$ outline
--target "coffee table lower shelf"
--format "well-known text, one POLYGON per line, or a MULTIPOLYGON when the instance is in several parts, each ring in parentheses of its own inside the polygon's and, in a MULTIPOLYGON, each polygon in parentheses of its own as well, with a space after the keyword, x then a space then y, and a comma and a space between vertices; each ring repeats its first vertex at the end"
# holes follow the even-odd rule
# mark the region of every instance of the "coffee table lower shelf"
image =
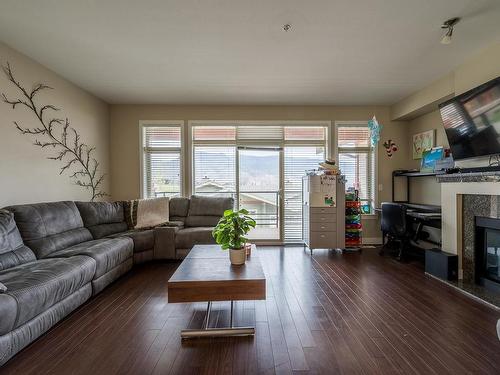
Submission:
POLYGON ((210 300, 207 305, 207 309, 205 318, 202 329, 185 329, 181 331, 181 338, 186 339, 210 337, 210 338, 217 337, 251 336, 255 335, 255 327, 233 327, 233 319, 234 301, 231 301, 230 320, 230 327, 224 328, 212 328, 208 327, 209 323, 212 303, 210 300))

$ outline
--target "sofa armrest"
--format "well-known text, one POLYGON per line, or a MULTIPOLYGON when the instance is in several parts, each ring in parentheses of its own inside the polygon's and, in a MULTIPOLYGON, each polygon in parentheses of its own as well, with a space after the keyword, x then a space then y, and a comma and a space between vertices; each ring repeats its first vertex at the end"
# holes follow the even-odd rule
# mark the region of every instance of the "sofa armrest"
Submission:
POLYGON ((154 242, 153 259, 176 259, 175 244, 175 235, 178 230, 178 227, 168 227, 154 227, 154 242))

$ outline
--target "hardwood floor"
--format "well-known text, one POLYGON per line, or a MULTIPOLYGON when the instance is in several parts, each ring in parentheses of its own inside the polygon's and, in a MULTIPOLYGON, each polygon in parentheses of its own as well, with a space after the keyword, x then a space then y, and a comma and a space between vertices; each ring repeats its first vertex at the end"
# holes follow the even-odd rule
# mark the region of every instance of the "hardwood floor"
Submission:
MULTIPOLYGON (((375 249, 365 249, 362 254, 337 254, 325 251, 315 251, 312 258, 301 248, 260 247, 259 251, 267 278, 267 301, 237 302, 236 307, 236 325, 256 324, 256 337, 209 339, 181 342, 179 335, 181 329, 198 327, 202 324, 206 303, 166 304, 167 281, 179 263, 151 264, 139 267, 83 306, 0 369, 1 374, 167 374, 189 373, 226 374, 262 373, 327 374, 390 374, 395 373, 448 374, 500 374, 500 343, 496 336, 495 325, 500 312, 472 300, 444 284, 425 276, 421 267, 378 256, 375 249)), ((227 326, 229 318, 229 302, 214 302, 211 326, 227 326)))

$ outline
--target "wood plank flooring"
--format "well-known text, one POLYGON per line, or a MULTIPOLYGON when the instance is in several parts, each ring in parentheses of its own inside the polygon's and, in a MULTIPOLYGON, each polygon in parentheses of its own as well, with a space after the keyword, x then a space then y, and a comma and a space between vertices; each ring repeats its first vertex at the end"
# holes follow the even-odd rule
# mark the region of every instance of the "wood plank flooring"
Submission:
MULTIPOLYGON (((239 325, 256 325, 256 337, 209 339, 180 342, 180 329, 198 327, 202 324, 206 303, 167 304, 167 281, 179 263, 154 263, 138 267, 68 317, 0 369, 1 374, 304 374, 500 374, 500 343, 496 335, 495 325, 500 313, 425 275, 420 265, 400 263, 392 259, 379 257, 376 249, 365 249, 362 254, 340 254, 324 251, 315 251, 312 257, 301 248, 260 247, 259 251, 267 278, 267 300, 238 302, 235 308, 235 322, 239 325)), ((214 302, 210 326, 226 326, 229 320, 229 302, 214 302)))

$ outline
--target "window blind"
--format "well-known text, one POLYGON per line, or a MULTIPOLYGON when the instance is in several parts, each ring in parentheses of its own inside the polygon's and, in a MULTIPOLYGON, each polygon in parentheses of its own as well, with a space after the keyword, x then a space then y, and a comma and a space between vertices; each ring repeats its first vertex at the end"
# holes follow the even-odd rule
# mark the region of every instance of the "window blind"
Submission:
POLYGON ((285 144, 305 143, 322 145, 326 142, 326 126, 294 126, 272 125, 259 124, 259 125, 246 124, 242 125, 195 125, 192 129, 193 144, 221 144, 250 145, 268 144, 270 143, 278 145, 285 144))
POLYGON ((237 138, 240 144, 245 143, 256 143, 274 141, 281 141, 283 138, 283 127, 281 126, 250 125, 243 125, 237 127, 237 138))
POLYGON ((355 125, 349 124, 347 125, 337 125, 337 143, 339 167, 347 179, 346 188, 354 187, 359 190, 360 199, 371 207, 370 214, 374 207, 375 199, 375 152, 370 143, 370 131, 366 124, 357 124, 355 125))
POLYGON ((236 140, 236 126, 193 126, 193 140, 196 144, 197 141, 201 143, 208 141, 232 141, 236 140))
POLYGON ((145 148, 150 149, 173 148, 181 148, 181 130, 180 126, 144 126, 144 143, 145 148))
POLYGON ((302 178, 305 174, 306 170, 316 169, 319 162, 324 161, 325 157, 325 147, 289 146, 284 147, 284 200, 284 240, 290 242, 302 240, 302 178))
POLYGON ((177 125, 167 125, 163 126, 143 126, 143 167, 144 171, 143 176, 143 195, 148 198, 166 196, 173 196, 180 195, 182 190, 181 155, 181 127, 177 125))

